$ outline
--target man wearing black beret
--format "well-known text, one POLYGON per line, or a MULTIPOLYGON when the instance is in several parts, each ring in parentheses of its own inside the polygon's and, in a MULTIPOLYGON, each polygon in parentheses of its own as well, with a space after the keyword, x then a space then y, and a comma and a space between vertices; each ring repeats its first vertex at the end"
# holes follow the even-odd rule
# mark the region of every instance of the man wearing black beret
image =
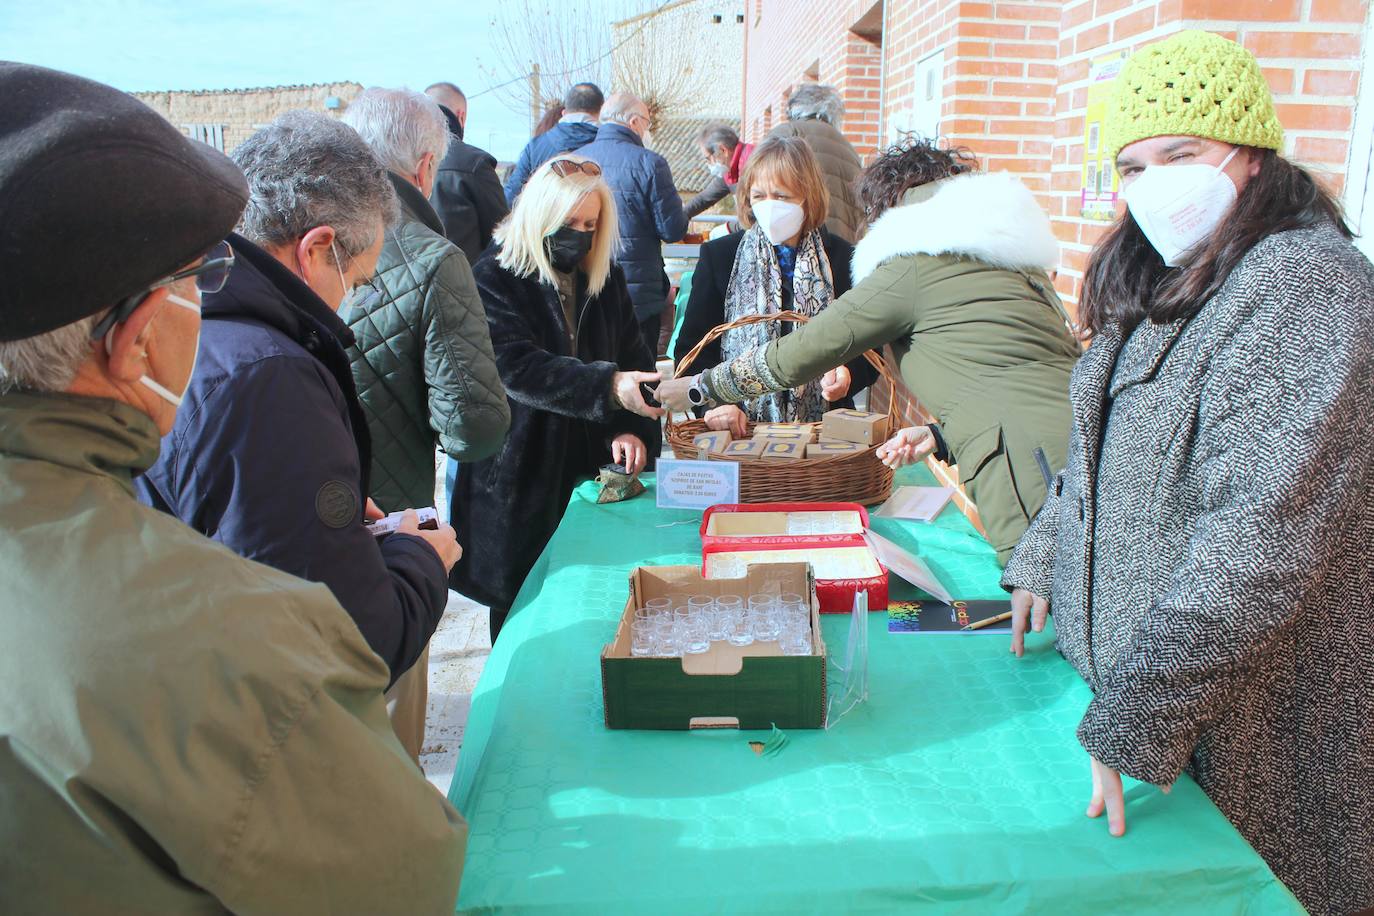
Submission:
POLYGON ((200 329, 200 294, 222 288, 235 260, 224 241, 249 199, 243 175, 229 158, 183 137, 145 105, 110 87, 44 68, 0 62, 0 422, 0 629, 5 639, 0 687, 0 910, 7 912, 387 912, 402 898, 412 912, 452 912, 461 870, 467 826, 417 771, 388 727, 381 695, 390 674, 328 590, 247 560, 133 499, 133 480, 153 463, 191 376, 200 329))

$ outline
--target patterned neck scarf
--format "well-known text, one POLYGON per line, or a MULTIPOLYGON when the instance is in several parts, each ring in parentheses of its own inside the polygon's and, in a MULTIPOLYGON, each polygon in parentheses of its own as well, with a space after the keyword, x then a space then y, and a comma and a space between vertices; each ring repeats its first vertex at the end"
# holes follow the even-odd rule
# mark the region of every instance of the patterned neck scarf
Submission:
MULTIPOLYGON (((783 310, 784 271, 778 253, 758 225, 745 232, 732 269, 724 306, 724 319, 728 323, 753 314, 774 314, 783 310)), ((782 249, 784 258, 793 262, 790 269, 791 310, 812 318, 834 300, 833 277, 818 229, 805 234, 794 249, 782 249)), ((819 421, 826 408, 818 379, 798 388, 765 395, 739 404, 754 422, 819 421)), ((762 348, 782 335, 783 323, 768 322, 731 330, 722 337, 723 362, 728 364, 742 354, 756 347, 762 348)))

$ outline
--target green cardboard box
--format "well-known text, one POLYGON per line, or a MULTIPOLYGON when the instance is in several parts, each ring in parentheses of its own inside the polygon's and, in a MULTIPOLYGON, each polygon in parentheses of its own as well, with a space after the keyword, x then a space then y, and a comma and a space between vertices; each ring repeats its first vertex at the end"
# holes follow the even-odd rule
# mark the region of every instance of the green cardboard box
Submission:
POLYGON ((601 660, 605 721, 608 728, 677 730, 736 727, 746 730, 824 727, 826 710, 826 647, 821 636, 814 582, 808 563, 752 565, 744 579, 704 579, 699 566, 639 567, 630 574, 630 595, 612 641, 603 648, 601 660), (783 656, 775 641, 741 647, 714 641, 709 652, 677 658, 634 657, 631 653, 631 622, 635 609, 651 598, 678 594, 747 595, 786 591, 810 596, 813 654, 808 656, 783 656))

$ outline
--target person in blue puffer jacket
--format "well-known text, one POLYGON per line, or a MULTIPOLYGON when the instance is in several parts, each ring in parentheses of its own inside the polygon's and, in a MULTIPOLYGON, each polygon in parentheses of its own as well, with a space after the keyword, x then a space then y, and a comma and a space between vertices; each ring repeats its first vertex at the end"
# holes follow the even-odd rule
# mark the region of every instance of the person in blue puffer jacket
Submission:
POLYGON ((594 83, 579 83, 569 89, 563 100, 563 113, 557 124, 545 133, 536 135, 526 144, 504 186, 506 202, 511 207, 527 182, 540 165, 559 154, 577 150, 595 140, 598 132, 598 121, 604 101, 603 92, 594 83))
POLYGON ((582 148, 579 153, 599 164, 616 200, 622 238, 616 259, 624 271, 642 335, 651 353, 658 357, 661 319, 670 288, 664 268, 661 243, 679 241, 686 233, 689 221, 665 157, 646 148, 643 140, 650 127, 650 114, 643 100, 627 93, 613 93, 602 108, 602 122, 595 141, 582 148))

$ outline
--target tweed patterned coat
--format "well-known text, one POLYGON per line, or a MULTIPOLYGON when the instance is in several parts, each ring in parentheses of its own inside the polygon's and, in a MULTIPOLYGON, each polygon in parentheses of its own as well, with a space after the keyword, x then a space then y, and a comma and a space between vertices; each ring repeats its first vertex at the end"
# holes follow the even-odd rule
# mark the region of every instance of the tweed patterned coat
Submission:
POLYGON ((1374 904, 1374 391, 1374 267, 1330 224, 1274 235, 1257 244, 1197 316, 1166 325, 1143 324, 1127 336, 1111 326, 1098 336, 1075 370, 1070 387, 1074 418, 1068 463, 1006 568, 1003 584, 1051 597, 1059 648, 1095 693, 1077 733, 1090 754, 1138 780, 1166 786, 1186 769, 1311 912, 1343 913, 1374 904))

